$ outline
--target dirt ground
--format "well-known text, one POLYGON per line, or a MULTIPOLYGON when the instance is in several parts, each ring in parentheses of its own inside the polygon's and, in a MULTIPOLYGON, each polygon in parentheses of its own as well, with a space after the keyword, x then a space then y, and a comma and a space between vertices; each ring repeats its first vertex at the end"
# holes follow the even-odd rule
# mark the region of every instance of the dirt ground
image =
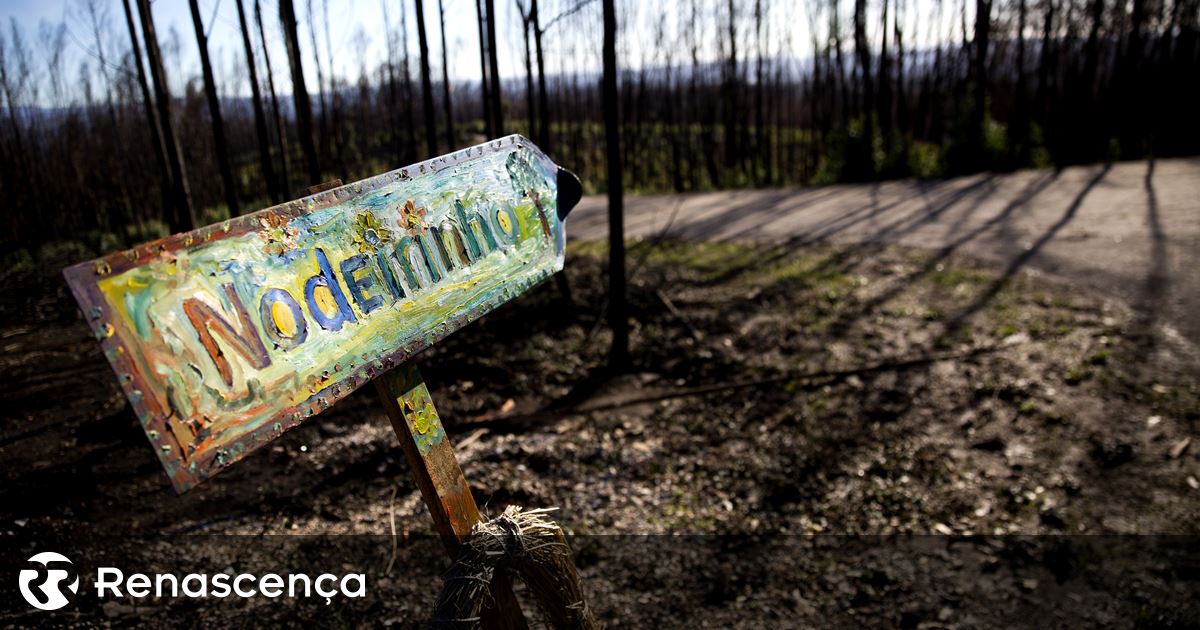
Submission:
MULTIPOLYGON (((566 267, 571 291, 569 303, 551 281, 451 337, 419 359, 479 504, 496 515, 508 504, 560 508, 554 515, 569 533, 595 612, 613 627, 901 626, 921 627, 1107 625, 1184 627, 1196 623, 1200 572, 1200 465, 1192 439, 1200 416, 1199 361, 1188 341, 1164 337, 1121 303, 968 258, 893 245, 780 247, 647 241, 633 243, 630 253, 633 370, 614 377, 605 367, 603 245, 572 242, 566 267)), ((2 559, 19 561, 46 540, 140 566, 199 564, 211 571, 281 562, 357 565, 371 576, 371 597, 323 604, 259 602, 204 607, 185 602, 87 604, 51 619, 62 625, 106 623, 414 625, 428 617, 444 566, 425 511, 373 389, 367 388, 186 495, 175 497, 110 372, 57 276, 9 276, 0 309, 3 426, 0 430, 2 559)), ((19 610, 0 616, 0 625, 25 625, 50 619, 19 610)))

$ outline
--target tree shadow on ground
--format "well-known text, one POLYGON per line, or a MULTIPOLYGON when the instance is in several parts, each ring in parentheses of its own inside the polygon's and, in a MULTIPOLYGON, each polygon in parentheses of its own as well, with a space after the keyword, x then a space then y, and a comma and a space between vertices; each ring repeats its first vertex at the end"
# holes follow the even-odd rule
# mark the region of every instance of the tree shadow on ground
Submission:
POLYGON ((1097 173, 1087 181, 1085 185, 1066 208, 1062 216, 1054 223, 1028 247, 1012 260, 997 277, 977 296, 973 302, 963 309, 948 322, 947 328, 952 331, 960 327, 966 319, 986 306, 1002 289, 1006 287, 1015 275, 1022 269, 1065 227, 1075 218, 1080 207, 1089 194, 1104 178, 1112 168, 1113 164, 1109 163, 1098 169, 1097 173))

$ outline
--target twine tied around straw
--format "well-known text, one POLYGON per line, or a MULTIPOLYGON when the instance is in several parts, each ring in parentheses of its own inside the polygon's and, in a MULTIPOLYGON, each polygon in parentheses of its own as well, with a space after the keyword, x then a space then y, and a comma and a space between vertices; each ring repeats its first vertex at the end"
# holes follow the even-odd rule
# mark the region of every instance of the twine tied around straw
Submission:
POLYGON ((561 528, 543 515, 557 508, 544 508, 525 511, 519 506, 509 506, 499 517, 475 525, 462 546, 459 556, 443 578, 443 588, 437 602, 432 622, 436 627, 478 628, 480 623, 480 611, 490 599, 489 587, 497 570, 511 570, 525 582, 547 623, 556 629, 577 628, 590 630, 600 628, 585 598, 580 578, 561 528))

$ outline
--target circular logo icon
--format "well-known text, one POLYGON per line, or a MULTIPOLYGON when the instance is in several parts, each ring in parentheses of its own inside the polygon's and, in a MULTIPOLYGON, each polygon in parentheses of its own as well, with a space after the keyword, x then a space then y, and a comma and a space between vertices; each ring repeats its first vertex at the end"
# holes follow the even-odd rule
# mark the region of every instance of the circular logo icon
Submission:
POLYGON ((55 552, 40 552, 29 558, 28 562, 32 564, 34 568, 22 569, 19 575, 19 586, 21 594, 29 604, 40 610, 58 610, 70 602, 64 590, 74 595, 78 592, 79 578, 74 566, 68 558, 55 552))

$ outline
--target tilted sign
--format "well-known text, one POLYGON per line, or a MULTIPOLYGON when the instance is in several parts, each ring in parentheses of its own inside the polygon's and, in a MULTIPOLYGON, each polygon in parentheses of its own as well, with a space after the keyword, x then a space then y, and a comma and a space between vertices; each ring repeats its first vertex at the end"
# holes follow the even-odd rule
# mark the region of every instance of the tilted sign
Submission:
POLYGON ((361 385, 562 268, 565 237, 558 206, 558 168, 526 138, 511 136, 419 164, 69 268, 63 273, 176 489, 182 492, 333 403, 361 385))

